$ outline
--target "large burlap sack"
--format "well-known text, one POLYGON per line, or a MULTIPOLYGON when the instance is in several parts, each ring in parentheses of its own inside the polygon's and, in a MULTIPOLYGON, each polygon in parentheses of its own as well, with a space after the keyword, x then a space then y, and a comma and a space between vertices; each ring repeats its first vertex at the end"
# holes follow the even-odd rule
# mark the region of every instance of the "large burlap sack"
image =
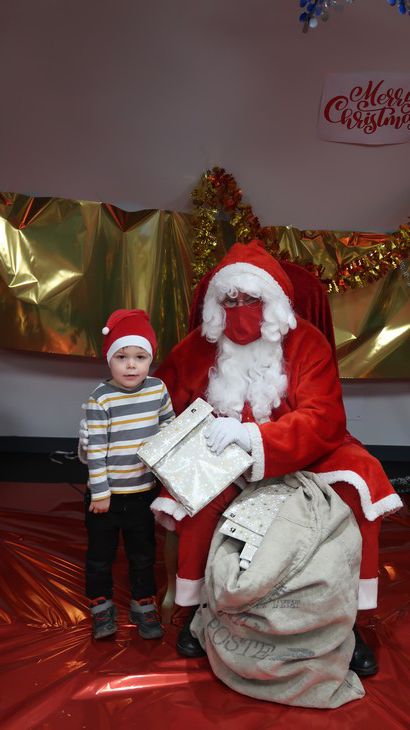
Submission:
POLYGON ((200 607, 191 625, 191 629, 206 651, 213 671, 229 687, 251 697, 290 705, 320 708, 334 708, 365 695, 359 678, 348 668, 354 646, 353 625, 356 617, 361 551, 361 537, 355 520, 348 507, 320 477, 308 472, 299 472, 274 483, 268 481, 247 487, 237 500, 254 499, 257 511, 263 503, 263 491, 266 486, 286 495, 247 570, 240 570, 239 559, 243 543, 216 530, 210 549, 200 607))

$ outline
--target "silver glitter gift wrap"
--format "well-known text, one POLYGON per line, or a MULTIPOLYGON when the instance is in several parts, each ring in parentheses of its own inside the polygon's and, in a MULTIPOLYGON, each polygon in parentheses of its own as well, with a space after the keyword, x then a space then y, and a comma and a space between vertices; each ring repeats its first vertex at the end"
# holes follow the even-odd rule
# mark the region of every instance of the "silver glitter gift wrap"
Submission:
POLYGON ((252 465, 253 460, 244 450, 235 444, 231 444, 218 456, 212 453, 206 443, 204 432, 206 428, 214 419, 211 406, 199 397, 178 417, 141 447, 137 453, 140 458, 167 488, 171 495, 183 505, 191 517, 211 501, 252 465))

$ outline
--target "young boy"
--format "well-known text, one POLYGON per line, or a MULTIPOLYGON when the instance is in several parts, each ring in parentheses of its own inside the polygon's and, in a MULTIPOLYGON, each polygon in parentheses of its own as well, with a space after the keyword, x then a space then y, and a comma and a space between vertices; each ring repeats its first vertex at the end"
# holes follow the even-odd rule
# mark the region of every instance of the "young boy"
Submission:
POLYGON ((93 635, 96 640, 116 632, 116 611, 113 601, 112 568, 121 531, 128 561, 131 592, 130 621, 138 626, 139 635, 147 639, 160 638, 163 634, 155 598, 156 589, 154 573, 155 551, 154 520, 150 505, 157 493, 154 477, 136 456, 136 449, 175 416, 165 384, 157 378, 147 375, 156 349, 156 337, 145 311, 120 309, 111 315, 102 331, 105 336, 102 351, 111 371, 111 378, 99 384, 88 400, 86 407, 86 420, 89 437, 87 456, 89 474, 88 487, 85 499, 88 546, 86 558, 86 590, 93 622, 93 635))

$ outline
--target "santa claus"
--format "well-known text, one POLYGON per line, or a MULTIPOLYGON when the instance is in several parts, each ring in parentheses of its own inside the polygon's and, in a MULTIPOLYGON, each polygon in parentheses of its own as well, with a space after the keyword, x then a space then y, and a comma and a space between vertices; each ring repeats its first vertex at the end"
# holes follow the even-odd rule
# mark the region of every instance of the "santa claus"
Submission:
MULTIPOLYGON (((261 242, 253 241, 248 244, 236 243, 212 273, 204 299, 202 323, 175 347, 156 373, 166 383, 176 412, 181 413, 197 396, 206 399, 213 407, 216 418, 207 433, 208 446, 218 454, 231 443, 237 443, 252 455, 254 461, 248 482, 278 476, 303 469, 322 474, 354 512, 363 538, 359 609, 371 609, 377 606, 378 541, 381 517, 400 508, 402 503, 389 482, 379 462, 348 434, 340 384, 331 346, 323 334, 306 320, 294 315, 292 284, 282 267, 265 250, 261 242)), ((152 506, 156 519, 169 529, 175 529, 179 535, 178 572, 176 582, 176 603, 186 608, 188 619, 178 638, 177 649, 181 655, 191 657, 203 654, 200 644, 191 634, 189 625, 198 604, 210 542, 219 517, 239 491, 240 486, 233 484, 194 517, 186 516, 184 509, 163 490, 152 506)), ((376 657, 355 629, 356 644, 350 667, 362 676, 375 673, 377 669, 376 657)))

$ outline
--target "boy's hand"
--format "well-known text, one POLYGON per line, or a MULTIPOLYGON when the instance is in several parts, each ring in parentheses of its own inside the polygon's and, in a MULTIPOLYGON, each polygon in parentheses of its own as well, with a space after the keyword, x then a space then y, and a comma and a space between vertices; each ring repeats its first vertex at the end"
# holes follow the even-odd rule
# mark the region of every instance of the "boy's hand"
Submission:
POLYGON ((104 513, 108 511, 110 506, 110 496, 104 499, 91 501, 89 508, 90 513, 91 512, 98 513, 104 513))

